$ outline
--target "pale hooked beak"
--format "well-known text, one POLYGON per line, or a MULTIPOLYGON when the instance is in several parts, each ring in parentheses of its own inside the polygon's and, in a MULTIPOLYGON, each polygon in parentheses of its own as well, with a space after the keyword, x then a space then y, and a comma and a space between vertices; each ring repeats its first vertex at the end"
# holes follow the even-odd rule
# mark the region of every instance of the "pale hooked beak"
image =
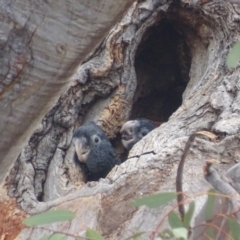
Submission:
POLYGON ((128 149, 129 149, 129 147, 133 141, 134 139, 134 134, 133 130, 136 126, 138 124, 136 120, 130 120, 132 121, 127 121, 122 127, 120 131, 122 143, 125 148, 128 149))
POLYGON ((78 157, 78 160, 81 162, 85 163, 87 160, 90 150, 88 146, 85 144, 87 143, 86 138, 82 137, 83 138, 75 138, 74 137, 73 142, 75 146, 76 153, 78 157))

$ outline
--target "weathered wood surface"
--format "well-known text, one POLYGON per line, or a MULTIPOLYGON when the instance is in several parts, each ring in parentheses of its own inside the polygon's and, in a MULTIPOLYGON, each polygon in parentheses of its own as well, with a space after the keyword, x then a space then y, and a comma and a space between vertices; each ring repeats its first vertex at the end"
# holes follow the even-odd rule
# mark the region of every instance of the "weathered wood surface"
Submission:
POLYGON ((96 46, 100 42, 110 29, 123 15, 124 11, 130 6, 133 1, 99 1, 95 2, 86 0, 80 1, 52 1, 48 2, 30 1, 10 1, 3 0, 0 4, 0 14, 1 18, 0 33, 0 74, 1 78, 0 83, 0 130, 1 134, 0 149, 1 156, 0 163, 0 184, 6 175, 6 173, 25 145, 37 125, 58 99, 60 95, 79 65, 83 60, 96 46))
MULTIPOLYGON (((146 231, 143 239, 147 239, 157 228, 158 224, 170 206, 158 209, 138 208, 129 207, 129 201, 135 197, 160 191, 170 191, 175 189, 176 169, 188 136, 197 130, 204 130, 214 131, 219 137, 219 142, 212 143, 204 139, 197 139, 188 156, 184 174, 184 188, 187 193, 195 194, 211 187, 203 178, 202 167, 207 159, 214 158, 223 163, 233 163, 239 160, 239 135, 240 113, 239 69, 228 70, 225 63, 227 54, 231 46, 239 37, 239 8, 224 1, 161 1, 148 0, 133 4, 127 15, 109 33, 102 43, 80 68, 75 78, 54 107, 45 117, 18 158, 7 180, 10 197, 15 197, 24 211, 31 213, 41 212, 55 206, 70 209, 77 213, 77 218, 70 224, 54 224, 52 228, 76 234, 84 234, 86 227, 95 228, 108 239, 124 239, 139 231, 146 231), (152 55, 157 63, 153 69, 139 60, 136 53, 138 47, 144 48, 144 44, 151 35, 151 26, 161 26, 166 19, 187 45, 190 51, 190 73, 189 82, 181 81, 179 88, 187 84, 181 105, 171 116, 168 121, 152 132, 134 146, 125 162, 111 171, 107 178, 97 183, 82 184, 80 174, 75 168, 72 162, 73 149, 71 145, 72 132, 78 126, 89 120, 96 120, 113 140, 122 124, 130 117, 138 116, 141 106, 138 100, 147 95, 148 82, 158 82, 154 88, 163 88, 166 92, 174 83, 174 76, 170 74, 176 70, 171 59, 178 59, 182 77, 186 76, 182 67, 185 60, 189 61, 189 56, 183 56, 183 61, 179 59, 179 55, 168 56, 169 49, 165 52, 158 49, 156 44, 156 55, 152 55), (170 69, 170 72, 162 69, 170 69)), ((165 114, 158 115, 149 108, 149 112, 144 115, 166 120, 165 114)), ((163 113, 164 101, 159 101, 157 105, 151 105, 163 113)), ((24 240, 30 233, 25 229, 21 234, 24 240)), ((218 168, 227 169, 228 165, 220 164, 218 168)), ((198 210, 203 202, 202 198, 198 203, 198 210)), ((36 230, 40 237, 45 232, 36 230)), ((159 40, 163 50, 165 45, 159 40)), ((164 31, 160 32, 164 39, 164 31)), ((162 97, 160 93, 156 100, 162 97)))

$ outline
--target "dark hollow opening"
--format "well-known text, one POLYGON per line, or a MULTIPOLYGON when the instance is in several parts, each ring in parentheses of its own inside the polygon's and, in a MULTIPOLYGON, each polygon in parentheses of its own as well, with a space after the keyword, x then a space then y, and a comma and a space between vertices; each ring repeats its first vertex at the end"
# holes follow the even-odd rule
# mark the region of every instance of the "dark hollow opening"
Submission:
POLYGON ((130 118, 133 119, 141 117, 156 121, 165 122, 177 109, 182 103, 182 95, 189 80, 189 73, 191 62, 191 58, 190 49, 187 44, 184 34, 174 28, 174 25, 167 19, 162 19, 158 24, 147 30, 137 50, 135 60, 135 67, 137 78, 137 88, 135 94, 130 118))

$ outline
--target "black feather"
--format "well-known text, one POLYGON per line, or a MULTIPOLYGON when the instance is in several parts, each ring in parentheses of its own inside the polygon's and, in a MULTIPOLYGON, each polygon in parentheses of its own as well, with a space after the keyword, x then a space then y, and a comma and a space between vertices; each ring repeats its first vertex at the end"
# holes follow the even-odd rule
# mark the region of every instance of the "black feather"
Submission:
POLYGON ((85 162, 81 162, 78 157, 78 156, 75 150, 74 159, 75 163, 81 168, 87 179, 87 181, 97 181, 101 178, 105 178, 114 166, 121 163, 116 154, 115 151, 106 135, 99 126, 92 122, 90 122, 80 127, 74 132, 73 139, 80 139, 84 138, 84 146, 89 149, 89 153, 85 162))
POLYGON ((150 120, 142 118, 139 118, 134 120, 128 121, 123 125, 120 131, 121 133, 122 142, 124 146, 127 150, 130 150, 133 146, 134 145, 155 128, 156 128, 156 123, 150 120))
POLYGON ((146 128, 149 132, 153 130, 155 127, 156 129, 156 125, 150 120, 142 118, 138 118, 136 119, 139 123, 139 126, 136 127, 136 132, 139 132, 141 129, 146 128))

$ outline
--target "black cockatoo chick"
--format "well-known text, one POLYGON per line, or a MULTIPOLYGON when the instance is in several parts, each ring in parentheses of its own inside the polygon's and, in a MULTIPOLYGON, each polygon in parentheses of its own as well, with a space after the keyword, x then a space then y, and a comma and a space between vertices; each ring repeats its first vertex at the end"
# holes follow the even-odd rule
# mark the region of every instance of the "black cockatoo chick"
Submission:
POLYGON ((87 179, 87 181, 97 181, 101 178, 107 177, 106 176, 116 164, 120 164, 120 161, 117 156, 114 149, 111 144, 109 140, 101 128, 94 123, 90 122, 76 129, 73 135, 73 142, 75 146, 75 150, 74 159, 75 163, 81 168, 87 179))
POLYGON ((150 132, 155 128, 161 124, 159 122, 157 125, 157 123, 146 119, 140 118, 139 119, 127 121, 122 127, 120 131, 121 135, 121 140, 124 147, 126 149, 129 151, 133 146, 135 144, 139 141, 146 135, 150 132))

